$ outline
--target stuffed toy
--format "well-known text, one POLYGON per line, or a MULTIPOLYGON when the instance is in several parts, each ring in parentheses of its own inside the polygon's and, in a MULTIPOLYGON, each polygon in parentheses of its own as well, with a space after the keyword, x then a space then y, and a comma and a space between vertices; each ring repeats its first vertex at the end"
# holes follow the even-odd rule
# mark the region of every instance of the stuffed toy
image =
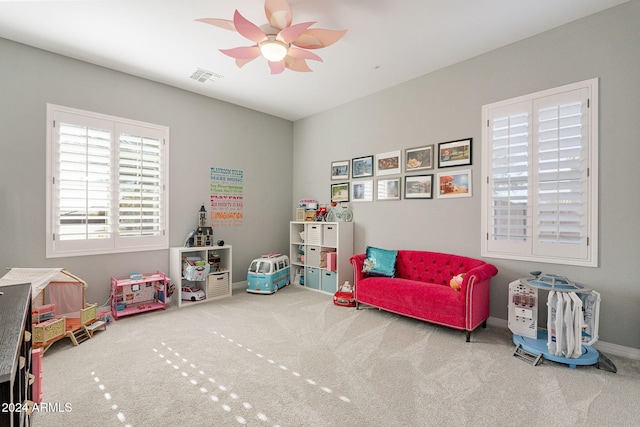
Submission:
POLYGON ((460 291, 462 282, 465 275, 465 273, 461 273, 457 275, 450 279, 450 287, 456 291, 460 291))

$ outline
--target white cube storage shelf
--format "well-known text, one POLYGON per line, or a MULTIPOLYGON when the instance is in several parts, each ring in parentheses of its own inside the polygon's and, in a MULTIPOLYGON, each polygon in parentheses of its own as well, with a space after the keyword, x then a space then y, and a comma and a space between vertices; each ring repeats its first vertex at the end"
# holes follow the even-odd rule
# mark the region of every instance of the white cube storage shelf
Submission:
POLYGON ((222 246, 186 247, 170 247, 170 277, 175 287, 175 291, 178 307, 181 307, 232 296, 232 245, 222 246), (206 277, 192 277, 183 273, 183 259, 206 261, 208 265, 208 272, 206 277), (205 293, 205 299, 198 301, 192 301, 182 300, 182 286, 194 286, 201 290, 205 293))
POLYGON ((332 294, 336 292, 340 284, 346 281, 353 283, 353 272, 349 260, 353 253, 353 222, 314 222, 292 221, 290 225, 290 244, 291 282, 310 289, 332 294))

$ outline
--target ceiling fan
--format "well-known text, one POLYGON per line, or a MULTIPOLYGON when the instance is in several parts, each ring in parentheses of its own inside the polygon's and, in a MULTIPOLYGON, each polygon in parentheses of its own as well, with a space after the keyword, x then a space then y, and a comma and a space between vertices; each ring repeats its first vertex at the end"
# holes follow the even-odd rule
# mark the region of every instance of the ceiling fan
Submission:
POLYGON ((312 71, 308 66, 306 60, 323 61, 320 57, 307 49, 317 49, 329 46, 337 41, 345 34, 347 30, 334 30, 318 28, 309 28, 317 22, 307 22, 292 25, 292 16, 290 7, 286 0, 265 0, 264 8, 268 23, 259 27, 246 19, 236 10, 234 14, 233 21, 224 19, 212 18, 201 18, 195 20, 236 32, 257 44, 229 49, 220 49, 221 52, 235 59, 236 64, 239 68, 262 55, 268 62, 272 74, 280 74, 287 68, 293 71, 304 72, 312 71))

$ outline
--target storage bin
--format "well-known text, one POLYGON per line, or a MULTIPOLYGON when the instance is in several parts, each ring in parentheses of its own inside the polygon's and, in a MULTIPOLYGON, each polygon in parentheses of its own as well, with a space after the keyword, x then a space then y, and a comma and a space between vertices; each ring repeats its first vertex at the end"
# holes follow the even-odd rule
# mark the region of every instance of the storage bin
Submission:
POLYGON ((328 257, 330 253, 335 253, 335 249, 331 249, 323 248, 321 250, 319 267, 322 268, 328 269, 328 257))
POLYGON ((183 263, 183 275, 184 279, 191 281, 205 281, 210 271, 210 265, 201 261, 202 260, 198 261, 198 264, 205 264, 203 265, 194 265, 195 263, 190 260, 185 260, 183 263))
POLYGON ((307 246, 305 253, 305 263, 310 266, 315 267, 319 267, 320 265, 321 248, 318 246, 307 246))
POLYGON ((323 270, 321 276, 321 290, 325 292, 331 293, 335 293, 337 290, 337 273, 334 271, 329 271, 323 270))
POLYGON ((307 226, 306 232, 307 236, 305 243, 311 245, 322 245, 322 224, 311 224, 307 226))
POLYGON ((337 247, 337 225, 331 224, 324 224, 323 229, 322 238, 323 240, 322 245, 325 246, 337 247))
POLYGON ((218 298, 222 297, 229 296, 229 278, 228 272, 219 272, 215 273, 212 273, 207 276, 207 298, 218 298))
POLYGON ((320 289, 320 269, 311 267, 306 267, 305 278, 305 286, 314 289, 320 289))
POLYGON ((336 264, 337 266, 336 260, 337 260, 336 256, 336 252, 330 252, 326 254, 326 266, 327 270, 332 271, 336 271, 336 264))

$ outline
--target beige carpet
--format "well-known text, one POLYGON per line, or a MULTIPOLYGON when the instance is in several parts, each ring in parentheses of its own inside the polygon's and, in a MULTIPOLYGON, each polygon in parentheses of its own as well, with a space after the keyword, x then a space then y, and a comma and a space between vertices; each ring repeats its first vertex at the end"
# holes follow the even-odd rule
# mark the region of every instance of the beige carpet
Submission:
POLYGON ((466 343, 464 333, 375 310, 358 310, 332 305, 330 296, 291 285, 274 295, 251 295, 236 287, 232 298, 122 318, 95 334, 94 338, 74 348, 68 339, 53 345, 44 357, 44 401, 55 409, 33 414, 33 426, 451 426, 640 426, 640 362, 611 356, 619 373, 611 373, 592 366, 573 368, 547 361, 536 368, 512 356, 513 348, 509 331, 491 327, 472 333, 472 343, 466 343))

